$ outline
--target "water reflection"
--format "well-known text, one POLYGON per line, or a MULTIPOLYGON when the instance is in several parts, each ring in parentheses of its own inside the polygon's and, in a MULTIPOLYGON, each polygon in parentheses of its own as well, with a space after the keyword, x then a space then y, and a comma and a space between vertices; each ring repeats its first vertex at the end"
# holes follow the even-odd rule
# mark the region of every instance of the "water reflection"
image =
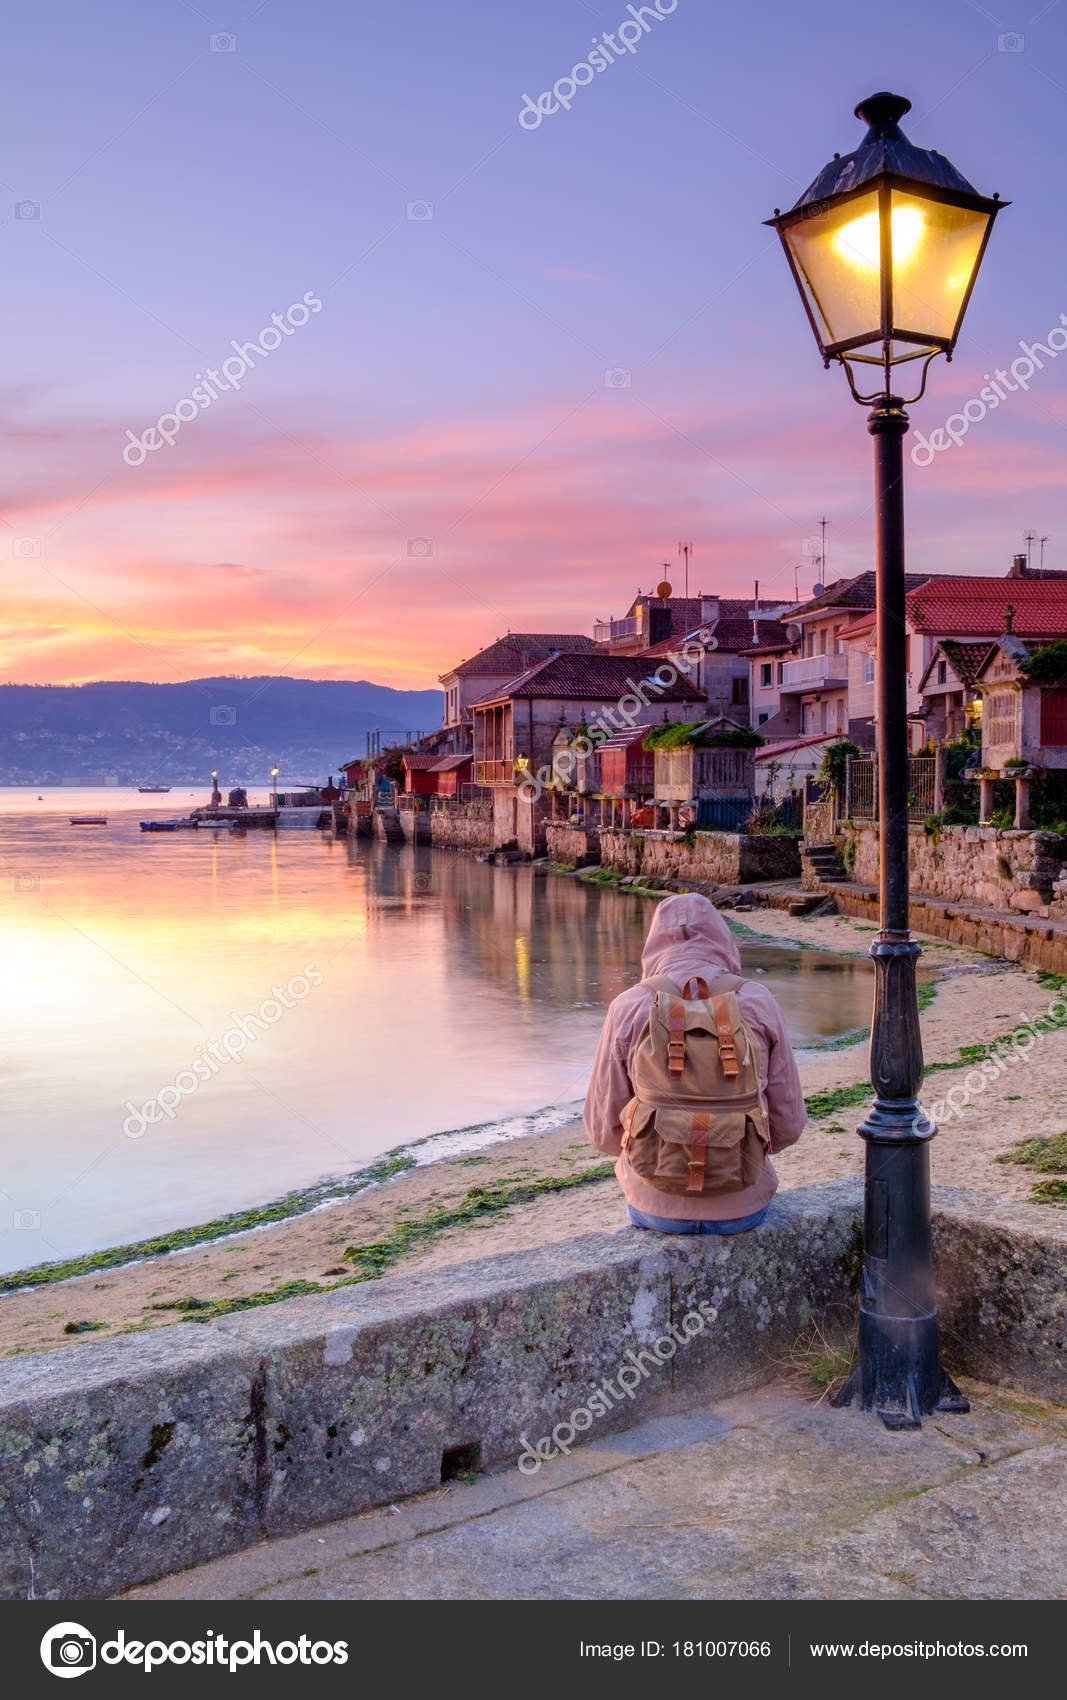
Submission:
MULTIPOLYGON (((456 854, 299 834, 139 834, 144 805, 109 806, 109 827, 79 835, 62 813, 11 809, 10 793, 0 837, 0 909, 7 932, 0 1057, 6 1080, 0 1261, 9 1268, 153 1232, 266 1199, 330 1173, 347 1172, 387 1148, 440 1131, 515 1116, 580 1099, 606 1004, 639 976, 641 947, 655 903, 522 867, 495 868, 456 854), (322 972, 322 985, 201 1084, 136 1141, 122 1134, 128 1105, 149 1102, 240 1017, 249 1017, 310 962, 322 972), (38 1227, 12 1228, 15 1214, 40 1219, 38 1227)), ((871 964, 743 940, 744 970, 761 973, 783 1004, 794 1041, 803 1046, 869 1023, 871 964)))

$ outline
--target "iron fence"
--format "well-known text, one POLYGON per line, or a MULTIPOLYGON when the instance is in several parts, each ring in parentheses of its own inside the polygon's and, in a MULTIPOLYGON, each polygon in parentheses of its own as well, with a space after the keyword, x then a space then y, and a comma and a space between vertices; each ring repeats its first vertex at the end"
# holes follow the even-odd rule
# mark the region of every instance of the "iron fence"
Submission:
MULTIPOLYGON (((845 791, 845 817, 856 822, 871 823, 878 821, 878 757, 874 752, 848 758, 845 791)), ((910 755, 908 765, 908 820, 910 824, 921 824, 939 809, 937 755, 910 755)))
POLYGON ((698 830, 737 832, 741 830, 751 814, 754 806, 754 800, 751 796, 718 800, 704 799, 698 800, 696 825, 698 830))

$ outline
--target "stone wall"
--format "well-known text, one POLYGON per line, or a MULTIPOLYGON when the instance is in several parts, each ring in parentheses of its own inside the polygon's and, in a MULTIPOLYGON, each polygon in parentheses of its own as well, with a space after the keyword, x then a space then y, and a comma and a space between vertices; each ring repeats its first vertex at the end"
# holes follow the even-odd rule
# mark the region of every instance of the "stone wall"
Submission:
POLYGON ((465 812, 433 812, 430 817, 432 843, 434 847, 465 850, 483 850, 493 848, 493 819, 483 810, 476 815, 465 812))
POLYGON ((704 883, 741 884, 767 879, 796 878, 800 873, 798 840, 784 835, 749 835, 695 831, 691 842, 650 834, 604 830, 600 834, 601 865, 621 872, 704 883))
POLYGON ((600 862, 599 833, 588 831, 581 827, 573 827, 564 823, 548 824, 546 831, 546 844, 548 859, 568 867, 580 867, 600 862))
MULTIPOLYGON (((909 829, 910 886, 914 892, 978 906, 1034 914, 1042 918, 1067 918, 1067 839, 1051 832, 971 826, 945 826, 937 839, 918 826, 909 829)), ((846 846, 855 843, 855 859, 850 872, 858 885, 877 886, 879 875, 879 836, 877 826, 846 827, 838 838, 848 862, 851 853, 846 846)))
MULTIPOLYGON (((433 1270, 391 1277, 190 1324, 12 1358, 0 1364, 0 1597, 51 1600, 103 1598, 181 1567, 441 1486, 443 1455, 452 1448, 478 1446, 482 1469, 513 1461, 588 1399, 589 1388, 634 1362, 632 1398, 608 1410, 599 1432, 768 1381, 809 1325, 853 1316, 861 1250, 862 1193, 851 1181, 780 1191, 763 1226, 741 1237, 655 1236, 628 1228, 433 1270)), ((1067 1285, 1067 1220, 1055 1209, 993 1201, 952 1189, 933 1195, 934 1239, 945 1365, 1044 1398, 1063 1399, 1067 1285)))

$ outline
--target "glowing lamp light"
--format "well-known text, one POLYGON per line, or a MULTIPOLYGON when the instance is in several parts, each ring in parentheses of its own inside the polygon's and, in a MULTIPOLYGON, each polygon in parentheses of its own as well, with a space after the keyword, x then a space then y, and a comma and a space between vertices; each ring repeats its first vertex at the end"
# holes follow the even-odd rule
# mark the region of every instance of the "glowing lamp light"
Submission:
POLYGON ((914 147, 899 129, 899 120, 911 107, 905 98, 881 92, 860 104, 855 114, 868 124, 867 136, 852 154, 837 157, 824 168, 790 211, 778 212, 768 223, 778 232, 825 364, 836 358, 845 365, 855 394, 852 364, 882 366, 886 394, 891 390, 890 368, 906 361, 952 354, 996 214, 1006 202, 981 196, 942 154, 914 147))

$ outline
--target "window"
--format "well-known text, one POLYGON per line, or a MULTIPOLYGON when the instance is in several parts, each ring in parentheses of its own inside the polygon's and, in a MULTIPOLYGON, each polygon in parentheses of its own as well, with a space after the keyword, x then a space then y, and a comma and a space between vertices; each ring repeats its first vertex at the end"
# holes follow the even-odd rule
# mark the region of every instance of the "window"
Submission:
POLYGON ((732 704, 737 705, 748 705, 748 677, 734 677, 732 681, 732 704))
POLYGON ((783 683, 784 677, 784 662, 777 662, 777 683, 779 686, 783 683))
POLYGON ((825 655, 827 652, 827 632, 825 627, 819 631, 818 638, 818 651, 819 655, 825 655))
POLYGON ((875 659, 873 655, 865 652, 862 658, 861 675, 861 682, 865 685, 873 684, 875 677, 875 659))
POLYGON ((758 716, 758 725, 763 725, 770 717, 768 711, 761 711, 758 716))
POLYGON ((983 742, 990 747, 1013 745, 1015 741, 1017 692, 1010 690, 993 692, 988 701, 988 712, 984 717, 983 742))
POLYGON ((763 663, 760 669, 760 682, 761 688, 770 688, 772 685, 772 665, 769 663, 763 663))
POLYGON ((938 684, 945 684, 947 681, 947 662, 944 660, 940 660, 937 669, 937 680, 938 684))

